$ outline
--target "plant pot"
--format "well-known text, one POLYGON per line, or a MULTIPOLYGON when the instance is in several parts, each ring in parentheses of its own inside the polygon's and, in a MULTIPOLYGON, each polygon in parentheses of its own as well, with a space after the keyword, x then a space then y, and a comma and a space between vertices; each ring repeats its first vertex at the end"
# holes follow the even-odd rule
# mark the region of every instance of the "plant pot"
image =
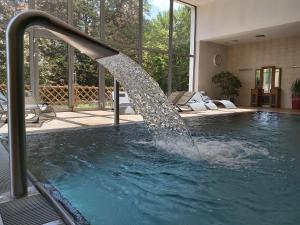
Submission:
POLYGON ((293 96, 292 99, 292 109, 300 109, 300 96, 293 96))

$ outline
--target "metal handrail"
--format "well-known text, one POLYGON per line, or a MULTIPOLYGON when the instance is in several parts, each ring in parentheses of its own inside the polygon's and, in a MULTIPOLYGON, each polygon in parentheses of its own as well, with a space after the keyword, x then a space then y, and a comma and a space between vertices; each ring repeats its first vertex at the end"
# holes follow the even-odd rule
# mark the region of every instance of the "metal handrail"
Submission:
POLYGON ((23 69, 24 63, 24 33, 27 28, 38 25, 47 29, 56 36, 87 55, 93 59, 98 59, 104 57, 111 56, 119 53, 118 51, 103 44, 84 33, 79 31, 68 24, 44 12, 36 10, 27 10, 17 15, 9 22, 6 33, 7 70, 8 105, 8 129, 9 139, 10 161, 11 189, 11 194, 13 198, 19 198, 27 195, 27 178, 26 174, 27 170, 26 161, 26 135, 25 124, 24 101, 24 73, 23 69))

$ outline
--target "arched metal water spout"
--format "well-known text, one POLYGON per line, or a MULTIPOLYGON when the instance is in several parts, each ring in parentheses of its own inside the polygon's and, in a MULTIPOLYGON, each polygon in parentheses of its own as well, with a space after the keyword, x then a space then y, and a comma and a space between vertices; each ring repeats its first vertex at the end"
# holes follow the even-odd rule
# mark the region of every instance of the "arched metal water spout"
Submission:
POLYGON ((44 27, 56 36, 87 55, 93 59, 97 59, 118 54, 119 52, 103 44, 56 18, 44 12, 36 10, 29 10, 15 16, 8 25, 6 33, 7 70, 8 106, 8 132, 9 138, 10 160, 11 188, 11 195, 16 198, 24 196, 27 194, 27 177, 26 154, 26 140, 24 102, 24 73, 23 69, 24 63, 24 33, 27 28, 38 25, 44 27))

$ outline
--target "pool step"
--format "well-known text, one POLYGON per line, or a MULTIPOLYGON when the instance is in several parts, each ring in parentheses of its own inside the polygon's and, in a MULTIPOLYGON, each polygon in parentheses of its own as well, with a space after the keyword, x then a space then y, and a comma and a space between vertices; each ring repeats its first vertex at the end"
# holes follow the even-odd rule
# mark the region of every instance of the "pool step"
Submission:
POLYGON ((43 225, 45 224, 49 225, 53 225, 64 224, 60 218, 58 214, 49 204, 43 196, 39 194, 34 195, 23 198, 18 199, 0 204, 0 212, 2 224, 0 220, 0 225, 43 225))
POLYGON ((2 144, 0 147, 0 196, 1 194, 1 193, 5 193, 10 191, 10 186, 9 169, 9 158, 8 153, 4 150, 2 144))
POLYGON ((65 224, 62 220, 60 215, 56 212, 50 204, 37 190, 29 180, 28 182, 28 196, 23 198, 13 200, 11 199, 10 190, 9 165, 8 154, 1 143, 0 146, 0 225, 60 225, 65 224))

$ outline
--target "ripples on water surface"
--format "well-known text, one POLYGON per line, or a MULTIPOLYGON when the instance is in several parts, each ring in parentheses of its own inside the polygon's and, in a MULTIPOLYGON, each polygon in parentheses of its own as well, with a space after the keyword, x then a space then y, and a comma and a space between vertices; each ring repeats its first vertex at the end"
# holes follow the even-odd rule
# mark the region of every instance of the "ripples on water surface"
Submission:
POLYGON ((30 136, 29 158, 31 170, 41 179, 49 180, 92 224, 117 225, 244 225, 300 225, 300 116, 283 115, 263 112, 189 119, 186 121, 200 150, 200 159, 194 160, 158 149, 143 125, 125 125, 118 128, 103 128, 73 131, 69 132, 30 136))

